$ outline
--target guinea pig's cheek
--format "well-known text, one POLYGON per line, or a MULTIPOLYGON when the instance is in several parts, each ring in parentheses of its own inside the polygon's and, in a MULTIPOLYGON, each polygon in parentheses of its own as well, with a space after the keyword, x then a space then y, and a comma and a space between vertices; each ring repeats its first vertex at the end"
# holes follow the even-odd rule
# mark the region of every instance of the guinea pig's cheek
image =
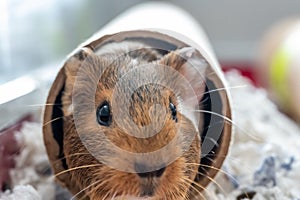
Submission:
POLYGON ((200 138, 198 137, 196 137, 194 141, 192 143, 190 147, 189 151, 185 152, 183 156, 184 157, 186 161, 185 160, 186 169, 187 167, 186 173, 192 181, 195 177, 198 171, 198 168, 200 163, 201 153, 201 149, 200 138))
POLYGON ((171 164, 167 166, 165 172, 162 177, 158 179, 157 186, 155 193, 153 197, 155 199, 174 199, 179 200, 182 198, 182 194, 186 194, 188 189, 188 185, 185 180, 187 178, 184 171, 185 171, 185 159, 182 157, 175 161, 171 164))
POLYGON ((89 196, 91 200, 101 200, 122 199, 128 199, 123 196, 129 195, 130 196, 139 197, 140 195, 140 185, 139 181, 135 176, 135 174, 118 171, 105 166, 97 172, 93 174, 94 178, 93 183, 94 184, 93 188, 91 188, 90 196, 89 196))

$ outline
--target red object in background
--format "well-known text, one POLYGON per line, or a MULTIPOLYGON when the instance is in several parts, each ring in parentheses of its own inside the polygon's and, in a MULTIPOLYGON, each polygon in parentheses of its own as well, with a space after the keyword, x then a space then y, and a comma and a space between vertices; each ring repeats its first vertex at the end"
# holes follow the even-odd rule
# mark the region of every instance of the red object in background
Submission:
POLYGON ((15 166, 14 156, 17 155, 20 149, 15 138, 15 137, 14 133, 22 128, 22 126, 25 121, 32 121, 32 117, 29 115, 23 118, 14 125, 7 128, 3 130, 0 130, 0 190, 3 190, 8 183, 9 185, 9 170, 15 166))
POLYGON ((254 64, 249 62, 250 63, 237 63, 221 62, 221 66, 223 71, 225 72, 234 69, 238 70, 244 76, 248 78, 252 81, 255 86, 259 86, 257 79, 255 75, 256 71, 255 72, 254 64))

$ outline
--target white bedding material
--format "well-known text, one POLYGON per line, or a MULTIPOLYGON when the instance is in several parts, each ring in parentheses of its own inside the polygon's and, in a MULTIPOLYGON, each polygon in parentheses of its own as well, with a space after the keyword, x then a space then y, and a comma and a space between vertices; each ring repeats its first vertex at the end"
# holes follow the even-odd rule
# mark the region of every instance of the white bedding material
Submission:
POLYGON ((214 192, 219 188, 214 184, 210 184, 207 191, 209 199, 226 199, 231 200, 242 194, 244 190, 253 191, 257 193, 254 197, 255 200, 266 199, 282 200, 287 199, 300 199, 300 165, 299 161, 300 149, 300 130, 297 124, 278 111, 276 106, 267 98, 267 94, 264 90, 255 88, 248 80, 241 76, 237 72, 233 71, 226 74, 226 77, 231 87, 237 88, 230 89, 232 96, 232 106, 235 132, 234 137, 234 141, 230 153, 223 166, 223 169, 234 177, 236 181, 228 181, 228 176, 223 173, 218 173, 217 182, 221 182, 226 194, 219 192, 214 192), (233 186, 238 184, 238 189, 233 186), (241 88, 236 87, 241 85, 241 88))
POLYGON ((16 185, 12 191, 7 191, 1 194, 0 192, 0 199, 3 200, 40 200, 42 199, 40 195, 32 186, 28 185, 16 185))
MULTIPOLYGON (((265 91, 252 86, 251 83, 236 72, 226 73, 226 77, 229 82, 233 102, 234 126, 235 131, 234 140, 230 153, 225 162, 222 170, 215 179, 219 186, 213 183, 209 185, 206 191, 207 199, 225 200, 232 200, 243 194, 243 191, 248 191, 249 194, 255 194, 253 199, 258 200, 283 200, 300 199, 300 170, 299 166, 300 144, 300 129, 296 124, 284 115, 279 112, 274 104, 268 99, 265 91)), ((42 139, 41 127, 41 123, 26 123, 18 135, 18 139, 24 146, 23 151, 17 159, 17 167, 11 173, 14 190, 0 194, 0 199, 7 200, 21 199, 26 200, 35 200, 42 199, 51 200, 55 198, 55 187, 53 183, 53 178, 40 175, 35 169, 45 163, 47 159, 42 139)))
POLYGON ((41 123, 29 122, 24 124, 24 125, 20 131, 16 133, 16 138, 21 146, 21 151, 20 155, 16 159, 16 165, 15 169, 10 171, 11 180, 14 187, 12 194, 2 195, 0 199, 6 199, 6 195, 9 200, 11 199, 21 200, 33 200, 37 199, 48 200, 53 200, 55 196, 55 186, 53 183, 53 178, 48 176, 43 175, 38 171, 45 171, 47 168, 48 160, 45 149, 43 141, 42 130, 41 123), (18 198, 18 193, 14 197, 15 191, 15 187, 17 192, 22 191, 24 192, 28 190, 28 195, 23 196, 22 198, 18 198), (16 186, 29 186, 27 187, 18 187, 16 186), (35 193, 31 192, 36 189, 35 193))

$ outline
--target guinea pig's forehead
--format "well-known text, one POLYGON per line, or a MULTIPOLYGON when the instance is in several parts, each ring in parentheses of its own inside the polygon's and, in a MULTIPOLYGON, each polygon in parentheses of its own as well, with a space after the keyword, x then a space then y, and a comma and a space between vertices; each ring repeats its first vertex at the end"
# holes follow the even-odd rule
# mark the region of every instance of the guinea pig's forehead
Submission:
POLYGON ((139 64, 139 60, 137 59, 133 59, 129 56, 126 54, 117 54, 119 55, 115 55, 110 58, 111 64, 112 65, 109 67, 113 67, 115 68, 119 71, 129 70, 133 68, 135 66, 139 64))
POLYGON ((175 103, 177 102, 174 93, 167 88, 163 86, 154 84, 147 84, 149 85, 144 85, 135 90, 131 95, 131 99, 134 104, 135 102, 140 104, 149 103, 157 103, 166 105, 170 102, 174 102, 175 103))
POLYGON ((126 56, 121 56, 117 57, 111 57, 108 62, 102 64, 105 64, 102 66, 100 66, 100 68, 102 67, 103 69, 103 74, 101 75, 105 76, 103 78, 107 77, 115 79, 119 79, 135 67, 139 65, 140 64, 130 59, 126 56))

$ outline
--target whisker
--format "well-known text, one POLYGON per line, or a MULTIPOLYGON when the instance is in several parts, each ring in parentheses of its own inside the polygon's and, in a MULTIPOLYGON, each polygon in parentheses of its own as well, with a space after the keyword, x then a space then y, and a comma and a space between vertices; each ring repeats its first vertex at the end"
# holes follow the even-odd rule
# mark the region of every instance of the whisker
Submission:
POLYGON ((239 183, 238 181, 234 176, 227 172, 221 169, 211 166, 200 163, 201 164, 197 163, 185 163, 188 165, 193 165, 200 166, 213 169, 218 171, 226 175, 231 178, 231 179, 237 183, 239 183))
MULTIPOLYGON (((108 191, 102 199, 103 200, 105 200, 107 197, 111 192, 112 191, 108 191)), ((112 199, 114 199, 113 197, 112 199)))
POLYGON ((58 117, 49 121, 44 123, 43 126, 43 127, 57 120, 65 118, 65 116, 61 116, 63 117, 58 117))
MULTIPOLYGON (((53 165, 54 165, 59 162, 60 162, 64 159, 69 158, 73 156, 84 155, 89 155, 89 153, 76 153, 66 156, 63 157, 59 159, 55 159, 57 160, 53 161, 53 165)), ((56 178, 54 177, 58 176, 62 174, 56 174, 55 176, 55 174, 51 176, 50 175, 49 179, 56 178)), ((45 171, 47 170, 46 168, 45 171)))
POLYGON ((202 192, 200 192, 195 186, 191 185, 194 184, 204 191, 207 190, 206 188, 196 182, 189 179, 185 177, 183 177, 183 180, 187 181, 188 183, 189 181, 189 186, 197 192, 203 199, 207 200, 207 199, 202 192))
POLYGON ((186 199, 185 193, 184 195, 183 192, 180 191, 178 194, 179 194, 180 199, 186 199))
MULTIPOLYGON (((112 199, 115 199, 117 194, 117 191, 113 194, 112 199)), ((105 197, 101 200, 105 200, 106 196, 105 197)))
MULTIPOLYGON (((99 180, 95 182, 84 188, 74 195, 71 199, 72 200, 73 200, 79 195, 86 190, 90 188, 94 185, 99 183, 101 180, 99 180)), ((82 198, 86 197, 87 194, 85 194, 82 198)))
POLYGON ((216 185, 217 185, 217 187, 221 190, 223 194, 227 194, 226 193, 222 186, 215 181, 217 180, 215 180, 209 176, 205 174, 200 172, 197 170, 189 170, 195 172, 198 174, 207 178, 213 183, 216 185))
POLYGON ((235 123, 229 118, 218 113, 212 111, 206 110, 196 109, 198 110, 190 110, 192 111, 205 113, 212 114, 216 116, 220 117, 229 122, 233 124, 235 123))
POLYGON ((209 160, 211 163, 215 163, 217 161, 215 160, 214 159, 209 157, 205 157, 205 159, 209 160))
POLYGON ((226 90, 237 89, 249 87, 249 85, 239 85, 237 86, 233 86, 227 87, 219 88, 212 90, 210 90, 206 92, 202 93, 203 94, 209 94, 210 93, 224 90, 225 91, 226 90))
POLYGON ((37 107, 52 106, 58 106, 69 105, 67 104, 52 104, 48 103, 50 104, 33 104, 25 105, 26 106, 33 107, 37 107))
MULTIPOLYGON (((188 190, 190 185, 188 182, 187 184, 185 180, 181 178, 179 186, 179 189, 182 185, 183 188, 187 188, 183 191, 181 188, 179 191, 174 189, 174 190, 169 191, 171 192, 170 194, 172 198, 170 199, 178 199, 178 194, 177 196, 176 192, 179 192, 180 197, 181 197, 185 200, 188 198, 188 190)), ((164 196, 165 199, 169 199, 167 197, 169 196, 164 196)), ((199 193, 198 189, 196 192, 199 193)))
MULTIPOLYGON (((220 88, 215 89, 207 91, 208 92, 199 93, 201 94, 196 94, 196 97, 202 97, 203 95, 211 93, 220 91, 224 91, 233 89, 237 89, 249 87, 249 85, 238 85, 236 86, 232 86, 220 88)), ((186 99, 182 102, 188 101, 194 98, 194 96, 191 97, 186 99)), ((208 98, 204 99, 204 100, 202 99, 200 103, 204 103, 207 99, 208 101, 208 98)))
MULTIPOLYGON (((96 193, 94 192, 96 191, 101 187, 106 184, 107 184, 107 181, 103 181, 103 182, 99 184, 85 195, 90 194, 96 193)), ((103 200, 107 198, 106 197, 110 194, 111 194, 112 190, 108 190, 110 191, 107 191, 106 195, 102 198, 103 200)), ((95 181, 97 182, 101 181, 100 179, 99 181, 95 181)))
POLYGON ((102 166, 102 164, 90 164, 92 165, 88 165, 80 166, 68 169, 60 172, 56 174, 54 174, 54 177, 56 177, 68 172, 80 169, 82 169, 91 167, 95 167, 102 166))
MULTIPOLYGON (((190 188, 185 189, 184 191, 182 190, 179 191, 180 196, 185 200, 188 198, 188 190, 190 188)), ((185 188, 186 188, 185 185, 188 186, 190 186, 190 184, 186 183, 185 180, 181 179, 184 181, 179 185, 181 185, 185 188)), ((199 191, 195 191, 198 192, 199 194, 199 191)))
MULTIPOLYGON (((222 157, 228 159, 233 162, 237 163, 238 164, 243 164, 244 162, 239 159, 238 159, 234 157, 229 154, 225 154, 221 155, 223 154, 218 154, 218 157, 222 157)), ((251 168, 246 166, 242 166, 248 170, 248 172, 252 172, 251 168)), ((205 154, 208 156, 215 156, 215 154, 205 154)))
MULTIPOLYGON (((219 146, 218 142, 215 138, 207 136, 203 137, 206 139, 207 139, 212 142, 215 147, 219 148, 219 146)), ((209 127, 208 126, 208 128, 209 128, 209 127)), ((207 154, 206 153, 206 155, 207 155, 207 154)))
POLYGON ((58 163, 56 162, 60 162, 64 159, 69 158, 74 156, 83 155, 90 155, 90 153, 76 153, 66 156, 60 158, 55 160, 54 162, 53 160, 53 164, 58 163))
MULTIPOLYGON (((227 158, 229 156, 226 154, 218 154, 218 158, 219 157, 227 158)), ((207 156, 216 156, 215 152, 211 151, 213 153, 204 154, 207 156)), ((233 157, 232 159, 234 159, 233 157)))
POLYGON ((241 128, 229 118, 218 113, 212 111, 197 109, 199 110, 191 110, 191 111, 203 113, 206 113, 214 115, 224 119, 228 124, 228 122, 230 123, 240 130, 240 131, 244 133, 253 139, 257 141, 259 141, 259 138, 256 137, 245 131, 241 128))

